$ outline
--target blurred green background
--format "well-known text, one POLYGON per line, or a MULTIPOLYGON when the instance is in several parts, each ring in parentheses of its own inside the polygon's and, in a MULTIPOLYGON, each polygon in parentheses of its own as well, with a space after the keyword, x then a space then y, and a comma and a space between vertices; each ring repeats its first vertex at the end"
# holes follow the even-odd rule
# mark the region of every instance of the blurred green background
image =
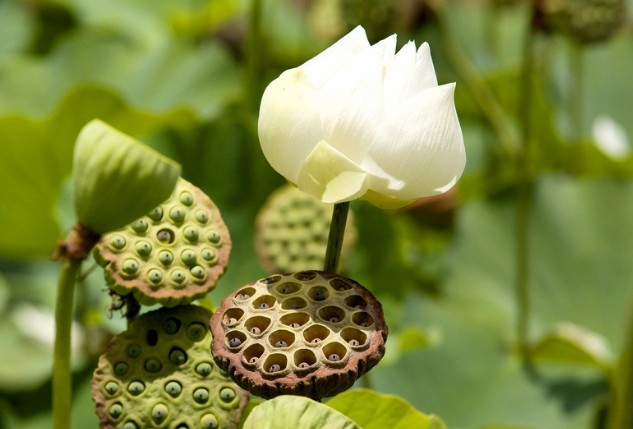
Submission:
MULTIPOLYGON (((217 303, 231 290, 265 275, 257 260, 253 244, 255 216, 270 193, 285 182, 266 164, 257 139, 257 112, 263 88, 284 69, 297 66, 361 23, 372 42, 398 32, 399 47, 408 40, 429 41, 440 84, 457 81, 456 102, 468 153, 467 171, 455 190, 441 198, 425 199, 400 212, 383 212, 363 202, 353 202, 359 240, 351 254, 346 273, 373 291, 383 303, 390 332, 387 355, 368 380, 376 391, 400 395, 423 412, 440 415, 450 427, 474 429, 601 428, 616 363, 624 343, 627 314, 633 294, 633 156, 614 157, 596 145, 603 138, 593 132, 596 118, 605 116, 619 124, 630 139, 633 134, 633 31, 630 12, 622 15, 624 23, 607 39, 584 46, 551 26, 540 23, 530 40, 535 59, 525 80, 525 44, 533 2, 515 0, 467 0, 436 3, 433 9, 424 0, 57 0, 0 0, 0 337, 0 428, 50 428, 50 385, 54 304, 58 263, 48 260, 57 241, 65 237, 74 221, 68 186, 75 137, 83 125, 96 116, 182 163, 184 176, 211 196, 222 212, 234 241, 229 270, 209 297, 217 303), (526 266, 530 308, 529 339, 534 346, 536 365, 528 371, 522 365, 517 346, 516 268, 526 266), (517 264, 517 242, 527 249, 526 265, 517 264), (530 151, 520 149, 527 123, 530 151)), ((101 274, 90 260, 77 293, 74 428, 98 427, 90 394, 91 372, 109 337, 126 326, 117 312, 108 317, 109 297, 101 274)))

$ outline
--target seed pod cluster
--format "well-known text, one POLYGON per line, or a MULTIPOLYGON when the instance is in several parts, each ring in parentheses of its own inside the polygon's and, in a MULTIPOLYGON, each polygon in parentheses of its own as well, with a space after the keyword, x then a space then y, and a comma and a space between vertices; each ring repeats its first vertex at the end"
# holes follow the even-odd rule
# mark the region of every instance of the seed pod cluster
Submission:
POLYGON ((113 290, 120 295, 132 293, 141 304, 150 305, 157 303, 168 306, 188 303, 205 295, 213 288, 226 267, 231 247, 229 232, 220 215, 218 208, 202 191, 183 179, 180 178, 173 194, 166 202, 124 228, 104 235, 95 248, 95 259, 104 269, 106 281, 113 290))
POLYGON ((538 12, 543 15, 550 28, 564 34, 580 43, 589 43, 601 41, 609 38, 616 32, 624 21, 625 13, 625 5, 624 0, 540 0, 536 3, 538 12))
POLYGON ((187 305, 173 308, 163 308, 140 316, 127 331, 114 337, 107 352, 101 356, 93 377, 92 392, 100 422, 101 428, 141 429, 155 427, 175 429, 218 428, 236 428, 249 395, 232 382, 227 373, 218 368, 209 354, 211 335, 207 326, 211 312, 203 307, 187 305))
MULTIPOLYGON (((325 204, 306 193, 291 185, 286 185, 273 192, 259 213, 256 222, 255 246, 259 260, 264 268, 270 273, 287 273, 310 269, 319 269, 323 267, 333 207, 331 204, 325 204)), ((343 243, 341 259, 343 265, 350 248, 355 243, 356 235, 352 212, 350 211, 343 243)))
POLYGON ((284 394, 302 395, 317 399, 337 394, 351 387, 355 380, 378 363, 384 354, 387 331, 381 305, 370 292, 353 280, 330 273, 315 271, 303 271, 286 275, 274 275, 246 285, 227 297, 212 318, 210 324, 213 337, 212 352, 217 364, 228 372, 239 385, 256 395, 269 398, 284 394))

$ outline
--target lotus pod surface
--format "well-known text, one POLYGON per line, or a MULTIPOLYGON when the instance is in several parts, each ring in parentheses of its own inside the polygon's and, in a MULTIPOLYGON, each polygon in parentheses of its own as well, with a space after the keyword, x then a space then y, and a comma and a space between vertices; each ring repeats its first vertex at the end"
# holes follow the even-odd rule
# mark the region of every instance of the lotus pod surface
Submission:
POLYGON ((550 26, 580 43, 589 43, 601 41, 609 38, 620 28, 625 16, 625 5, 624 0, 540 0, 539 5, 546 19, 550 26))
POLYGON ((227 373, 217 367, 209 353, 211 335, 207 327, 211 312, 205 308, 192 305, 186 305, 173 308, 162 308, 143 315, 133 322, 128 330, 114 337, 106 353, 101 356, 93 377, 92 389, 101 428, 139 429, 148 428, 182 429, 211 428, 236 428, 248 398, 248 393, 241 389, 229 378, 227 373))
POLYGON ((208 196, 199 189, 183 179, 179 179, 175 190, 169 199, 146 215, 123 228, 104 235, 95 248, 95 259, 104 269, 106 281, 113 290, 120 295, 132 293, 141 304, 150 305, 157 303, 167 306, 186 304, 207 294, 215 285, 227 266, 231 245, 231 238, 218 209, 208 196))
MULTIPOLYGON (((323 203, 315 198, 292 185, 285 185, 273 192, 259 212, 256 223, 255 247, 262 266, 270 273, 286 273, 309 269, 319 269, 323 267, 333 208, 332 204, 323 203)), ((353 214, 350 210, 343 242, 341 258, 344 266, 346 257, 357 236, 353 218, 353 214)))
POLYGON ((330 273, 317 271, 305 271, 292 274, 271 276, 241 287, 225 299, 210 321, 213 336, 212 351, 216 363, 230 374, 240 386, 258 396, 269 398, 284 394, 302 395, 317 399, 337 394, 349 388, 362 375, 378 363, 384 354, 387 330, 381 305, 368 290, 353 280, 330 273))

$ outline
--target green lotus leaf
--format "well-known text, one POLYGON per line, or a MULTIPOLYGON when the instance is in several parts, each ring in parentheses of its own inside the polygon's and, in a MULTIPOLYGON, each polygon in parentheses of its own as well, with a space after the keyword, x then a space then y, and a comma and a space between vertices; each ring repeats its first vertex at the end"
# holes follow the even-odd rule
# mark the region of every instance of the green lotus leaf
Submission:
POLYGON ((379 429, 383 428, 400 429, 416 428, 421 429, 447 429, 446 425, 437 416, 423 414, 407 402, 398 396, 382 394, 368 389, 353 389, 336 396, 327 402, 327 405, 339 411, 359 424, 364 429, 379 429))
POLYGON ((361 429, 356 423, 337 411, 323 404, 304 397, 283 395, 265 402, 255 407, 244 423, 243 429, 273 429, 282 427, 308 429, 319 429, 323 428, 334 429, 361 429))
POLYGON ((147 212, 169 197, 173 190, 181 170, 178 164, 123 133, 97 119, 87 124, 79 134, 75 148, 73 174, 75 205, 78 222, 98 233, 104 233, 124 226, 147 212))

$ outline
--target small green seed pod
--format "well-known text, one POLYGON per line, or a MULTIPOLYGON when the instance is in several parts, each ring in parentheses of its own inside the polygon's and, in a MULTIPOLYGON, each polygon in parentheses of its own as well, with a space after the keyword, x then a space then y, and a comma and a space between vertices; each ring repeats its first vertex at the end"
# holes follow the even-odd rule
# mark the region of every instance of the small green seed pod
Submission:
POLYGON ((156 207, 147 214, 148 217, 152 220, 156 222, 160 222, 162 220, 163 216, 163 211, 162 207, 156 207))
POLYGON ((132 230, 138 234, 142 234, 146 232, 148 230, 149 226, 149 225, 146 219, 142 218, 140 218, 132 223, 131 226, 132 230))
POLYGON ((179 198, 180 202, 184 205, 188 207, 192 205, 194 201, 192 194, 188 191, 182 191, 179 198))
POLYGON ((152 246, 150 242, 146 240, 140 240, 136 243, 135 248, 136 252, 138 256, 143 257, 147 257, 151 255, 152 251, 152 246))
POLYGON ((170 219, 175 223, 181 223, 184 221, 186 214, 186 209, 182 207, 177 206, 170 209, 169 214, 170 219))
POLYGON ((113 235, 110 240, 110 248, 114 250, 123 250, 127 244, 127 242, 123 236, 119 235, 113 235))
POLYGON ((165 404, 160 403, 155 405, 152 409, 152 419, 156 424, 160 424, 164 422, 167 418, 169 413, 169 409, 168 408, 165 404))
POLYGON ((208 389, 204 388, 196 388, 193 393, 193 397, 194 401, 200 404, 205 404, 209 399, 209 393, 208 389))
POLYGON ((160 283, 163 279, 163 272, 156 268, 154 268, 149 270, 147 276, 151 283, 156 285, 160 283))
POLYGON ((161 251, 160 251, 158 256, 159 260, 164 266, 168 266, 171 265, 174 260, 174 257, 172 252, 168 250, 163 250, 161 251))
POLYGON ((195 264, 196 262, 197 256, 195 251, 191 249, 186 249, 181 252, 180 256, 181 260, 185 265, 190 266, 195 264))

